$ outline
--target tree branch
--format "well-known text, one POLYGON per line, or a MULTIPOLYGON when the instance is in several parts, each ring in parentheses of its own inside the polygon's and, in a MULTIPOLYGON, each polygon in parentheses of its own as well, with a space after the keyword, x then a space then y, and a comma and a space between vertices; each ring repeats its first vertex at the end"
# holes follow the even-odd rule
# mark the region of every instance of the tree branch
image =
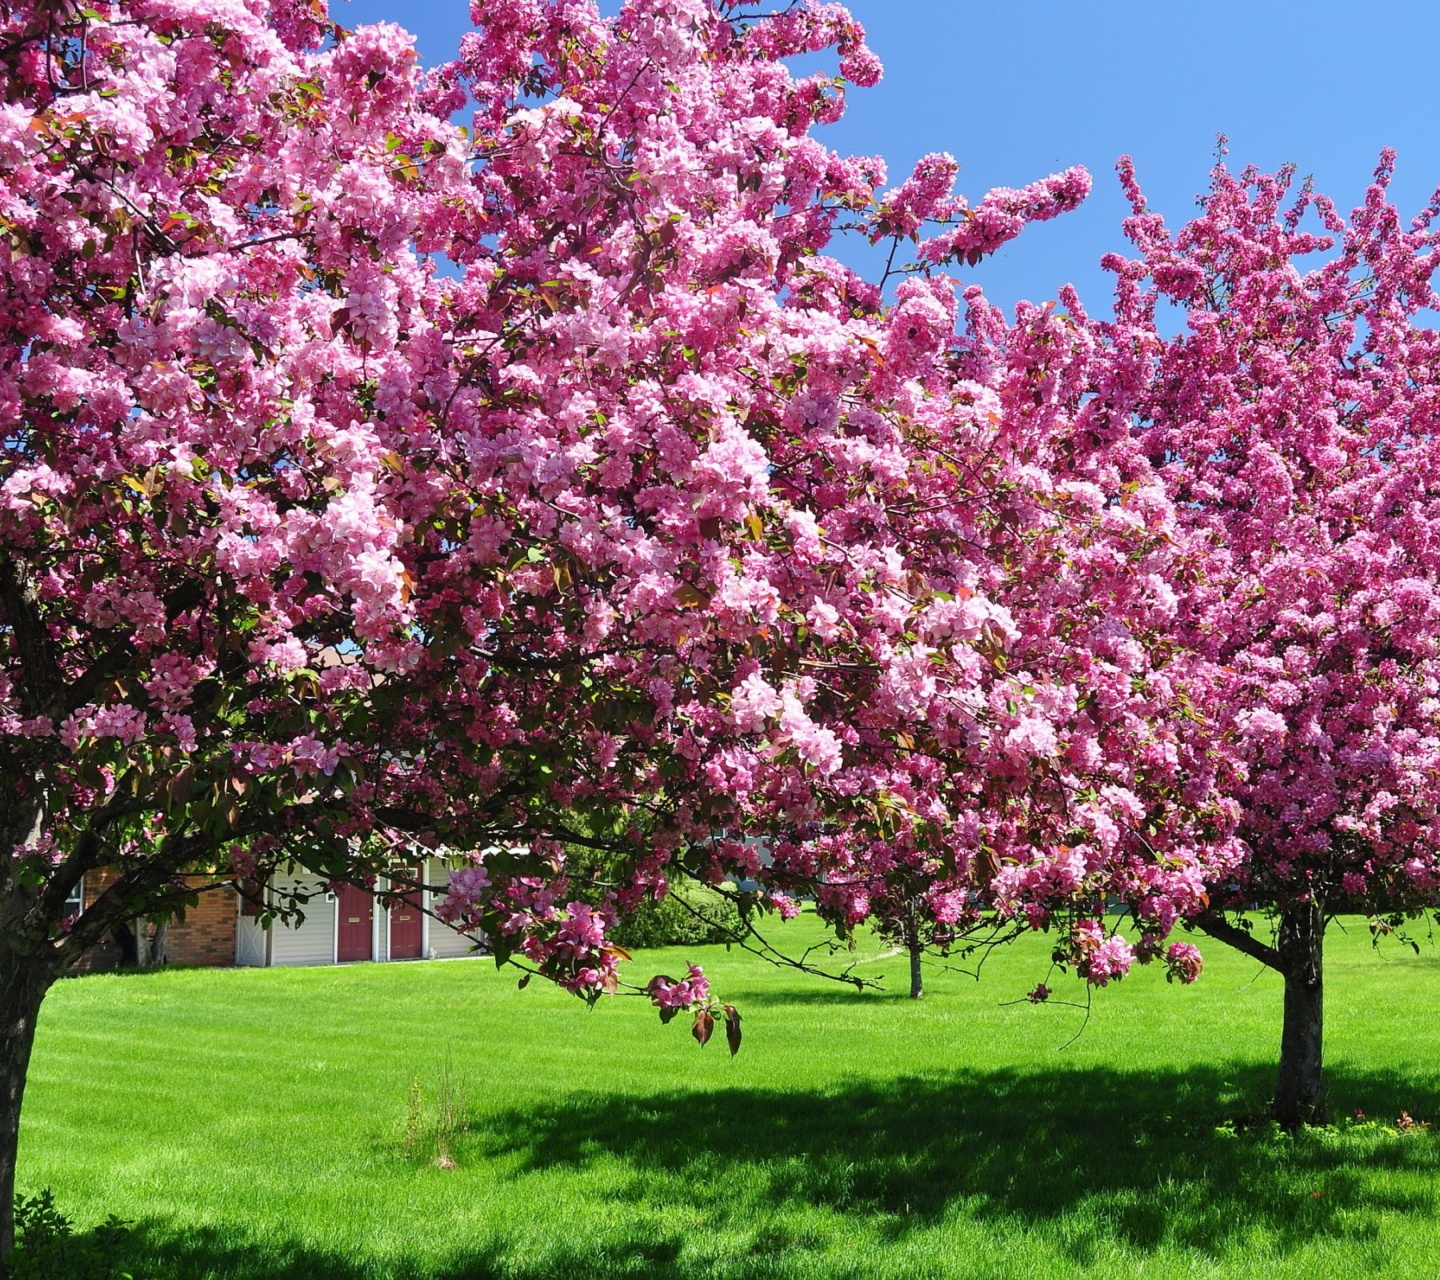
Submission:
POLYGON ((87 873, 96 869, 104 863, 107 853, 105 834, 114 823, 126 817, 145 812, 149 806, 142 800, 117 793, 94 814, 86 828, 80 835, 72 851, 54 871, 39 901, 41 922, 57 919, 70 894, 87 873))
POLYGON ((19 653, 22 705, 29 716, 48 716, 54 720, 62 708, 65 682, 41 608, 38 593, 27 565, 7 555, 0 557, 0 598, 19 653))
POLYGON ((1231 923, 1220 914, 1208 912, 1189 921, 1191 926, 1277 971, 1281 971, 1281 962, 1278 950, 1259 941, 1249 932, 1231 923))
MULTIPOLYGON (((141 862, 123 871, 82 914, 69 933, 58 942, 57 951, 67 967, 85 951, 97 944, 117 925, 149 911, 156 896, 189 863, 195 862, 218 845, 220 841, 201 833, 178 833, 165 838, 160 847, 141 862)), ((162 900, 176 895, 160 894, 162 900)))

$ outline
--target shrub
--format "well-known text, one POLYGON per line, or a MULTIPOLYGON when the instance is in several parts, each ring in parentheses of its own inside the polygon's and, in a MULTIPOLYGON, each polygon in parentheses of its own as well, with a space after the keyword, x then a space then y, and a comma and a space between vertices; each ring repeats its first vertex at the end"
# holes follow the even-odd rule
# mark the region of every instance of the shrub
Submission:
POLYGON ((56 1208, 52 1190, 45 1188, 33 1197, 18 1196, 15 1203, 16 1244, 8 1263, 11 1280, 132 1280, 131 1273, 121 1270, 119 1257, 126 1238, 126 1222, 113 1215, 89 1233, 77 1236, 72 1220, 56 1208))
POLYGON ((727 942, 739 936, 742 928, 739 914, 732 901, 714 889, 688 880, 672 885, 668 894, 658 901, 648 901, 620 921, 615 932, 615 938, 622 946, 640 948, 682 945, 703 945, 727 942))

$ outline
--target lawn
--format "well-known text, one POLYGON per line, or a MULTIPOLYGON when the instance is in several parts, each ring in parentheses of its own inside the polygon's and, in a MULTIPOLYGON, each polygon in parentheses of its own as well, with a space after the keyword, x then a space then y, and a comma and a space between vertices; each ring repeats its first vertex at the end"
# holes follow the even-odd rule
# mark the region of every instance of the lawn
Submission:
POLYGON ((701 1052, 680 1022, 663 1029, 643 1000, 608 1000, 596 1009, 473 960, 304 970, 183 971, 75 979, 56 988, 43 1012, 22 1137, 21 1187, 53 1186, 60 1204, 85 1224, 113 1211, 135 1222, 130 1261, 137 1280, 360 1280, 483 1277, 715 1277, 1303 1277, 1429 1274, 1440 1251, 1440 1138, 1390 1127, 1399 1112, 1440 1122, 1440 956, 1371 951, 1363 927, 1329 939, 1327 1012, 1331 1101, 1337 1115, 1375 1117, 1293 1137, 1221 1123, 1263 1106, 1278 1038, 1279 981, 1212 943, 1201 982, 1180 990, 1149 970, 1097 995, 1087 1027, 1076 1009, 1009 1004, 1044 974, 1043 947, 1017 948, 992 958, 981 981, 932 972, 924 1002, 907 1001, 899 957, 865 964, 898 991, 859 994, 715 948, 637 956, 640 973, 700 960, 745 1015, 743 1052, 732 1062, 720 1037, 701 1052), (434 1139, 447 1075, 466 1123, 438 1168, 434 1139))

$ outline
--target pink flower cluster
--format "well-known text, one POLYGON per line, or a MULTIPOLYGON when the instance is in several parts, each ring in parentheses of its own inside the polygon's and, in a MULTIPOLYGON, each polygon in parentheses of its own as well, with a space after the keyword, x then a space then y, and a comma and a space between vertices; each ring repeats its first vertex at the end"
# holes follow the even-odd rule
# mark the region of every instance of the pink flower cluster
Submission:
POLYGON ((1167 981, 1177 981, 1187 985, 1199 978, 1203 968, 1203 958, 1198 948, 1191 944, 1175 942, 1171 944, 1165 953, 1167 981))
POLYGON ((678 981, 665 976, 655 976, 646 988, 653 1004, 663 1010, 684 1010, 708 1003, 710 996, 709 980, 700 966, 690 965, 685 978, 678 981))
POLYGON ((776 910, 781 920, 789 920, 797 918, 800 913, 800 906, 793 898, 778 890, 771 890, 768 895, 769 902, 776 910))
POLYGON ((1019 234, 1028 223, 1050 219, 1075 208, 1088 196, 1092 183, 1087 170, 1073 167, 1021 189, 997 188, 988 193, 974 209, 960 207, 951 216, 956 225, 921 243, 919 254, 923 261, 935 265, 956 261, 974 263, 986 254, 992 253, 1019 234))
POLYGON ((949 154, 937 153, 924 156, 917 163, 910 177, 899 186, 884 194, 880 201, 879 213, 871 235, 877 239, 885 235, 914 236, 928 219, 942 217, 948 210, 948 202, 959 168, 958 162, 949 154))
POLYGON ((1102 923, 1095 920, 1082 920, 1075 925, 1071 939, 1077 973, 1093 985, 1103 987, 1127 974, 1135 958, 1135 952, 1129 943, 1117 934, 1106 935, 1102 923))

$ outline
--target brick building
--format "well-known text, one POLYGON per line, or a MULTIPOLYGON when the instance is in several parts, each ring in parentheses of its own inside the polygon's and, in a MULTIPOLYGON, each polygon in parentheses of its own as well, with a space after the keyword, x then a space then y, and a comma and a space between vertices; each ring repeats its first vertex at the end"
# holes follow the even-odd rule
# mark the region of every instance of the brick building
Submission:
MULTIPOLYGON (((173 965, 230 966, 236 963, 236 923, 238 896, 232 888, 225 886, 200 893, 198 904, 187 911, 184 921, 171 922, 167 933, 166 961, 173 965)), ((90 950, 73 969, 78 972, 113 969, 126 962, 127 957, 120 943, 111 938, 90 950)), ((108 871, 87 874, 73 900, 76 907, 89 906, 114 879, 108 871)), ((191 877, 188 881, 197 886, 211 883, 207 877, 191 877)))
MULTIPOLYGON (((321 881, 293 868, 276 878, 266 894, 281 886, 288 892, 299 889, 312 895, 302 922, 286 924, 275 920, 269 929, 261 928, 258 908, 228 885, 205 890, 183 920, 170 923, 166 944, 166 963, 178 965, 223 966, 277 966, 458 957, 474 953, 470 940, 432 917, 435 893, 411 894, 388 906, 366 891, 347 886, 334 891, 321 881)), ((81 972, 119 967, 127 958, 118 942, 110 940, 92 949, 75 968, 81 972)), ((77 911, 95 900, 111 880, 107 872, 87 875, 73 901, 77 911)), ((424 867, 426 884, 440 884, 449 873, 444 864, 433 860, 424 867)), ((196 886, 212 883, 206 876, 191 879, 196 886)), ((383 893, 389 886, 383 880, 376 889, 383 893)))

